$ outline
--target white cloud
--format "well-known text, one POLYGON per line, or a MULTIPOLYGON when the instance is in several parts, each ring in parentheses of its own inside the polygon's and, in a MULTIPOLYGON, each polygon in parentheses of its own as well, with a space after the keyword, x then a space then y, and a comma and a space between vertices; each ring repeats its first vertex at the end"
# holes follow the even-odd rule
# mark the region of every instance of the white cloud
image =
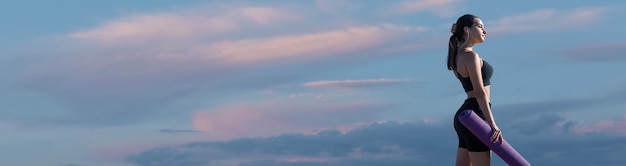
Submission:
POLYGON ((485 22, 487 33, 504 33, 527 32, 547 31, 558 30, 566 31, 575 28, 575 26, 580 26, 587 25, 599 18, 606 12, 612 8, 607 7, 587 7, 569 10, 547 9, 540 9, 517 15, 503 17, 502 19, 491 22, 485 22))

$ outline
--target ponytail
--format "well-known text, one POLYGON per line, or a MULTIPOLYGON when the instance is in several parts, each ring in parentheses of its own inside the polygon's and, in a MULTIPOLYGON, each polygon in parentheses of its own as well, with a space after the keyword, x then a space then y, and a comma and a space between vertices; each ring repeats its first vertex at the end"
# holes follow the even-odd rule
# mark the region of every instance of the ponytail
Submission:
POLYGON ((453 30, 453 35, 450 37, 449 42, 449 46, 447 62, 447 66, 448 70, 453 70, 453 71, 457 69, 457 65, 456 61, 459 47, 460 46, 458 45, 465 41, 464 36, 465 34, 463 30, 464 27, 470 27, 474 23, 473 19, 478 17, 470 14, 466 14, 462 16, 461 16, 453 26, 454 32, 453 30))
POLYGON ((449 42, 449 46, 448 53, 447 64, 448 70, 456 70, 457 66, 456 61, 457 57, 459 40, 457 38, 455 34, 454 34, 450 37, 449 42))

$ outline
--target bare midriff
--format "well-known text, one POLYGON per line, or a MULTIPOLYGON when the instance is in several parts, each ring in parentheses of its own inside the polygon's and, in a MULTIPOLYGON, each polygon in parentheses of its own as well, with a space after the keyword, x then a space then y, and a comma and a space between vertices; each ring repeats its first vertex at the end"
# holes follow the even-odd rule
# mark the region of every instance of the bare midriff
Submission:
MULTIPOLYGON (((469 99, 470 98, 476 98, 476 96, 474 92, 476 91, 474 90, 470 91, 466 92, 466 93, 469 99)), ((490 94, 490 85, 486 85, 488 86, 484 86, 484 88, 486 93, 486 97, 489 98, 490 94)))

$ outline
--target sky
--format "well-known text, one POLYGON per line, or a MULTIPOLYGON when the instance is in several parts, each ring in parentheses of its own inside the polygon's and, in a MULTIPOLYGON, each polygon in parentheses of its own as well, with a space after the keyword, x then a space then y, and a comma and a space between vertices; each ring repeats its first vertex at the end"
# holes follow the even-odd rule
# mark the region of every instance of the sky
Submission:
MULTIPOLYGON (((3 3, 0 9, 0 129, 0 164, 26 166, 50 165, 57 166, 288 166, 453 165, 458 142, 452 124, 453 116, 466 97, 460 83, 445 66, 451 24, 464 13, 480 16, 487 32, 485 43, 475 46, 475 51, 495 68, 491 88, 492 111, 505 139, 533 165, 624 165, 626 153, 626 75, 620 73, 626 70, 626 25, 621 21, 626 14, 626 1, 544 1, 446 0, 399 0, 383 1, 327 0, 202 1, 198 0, 104 1, 59 0, 53 1, 22 0, 3 3)), ((494 155, 493 165, 504 165, 503 161, 494 155)))

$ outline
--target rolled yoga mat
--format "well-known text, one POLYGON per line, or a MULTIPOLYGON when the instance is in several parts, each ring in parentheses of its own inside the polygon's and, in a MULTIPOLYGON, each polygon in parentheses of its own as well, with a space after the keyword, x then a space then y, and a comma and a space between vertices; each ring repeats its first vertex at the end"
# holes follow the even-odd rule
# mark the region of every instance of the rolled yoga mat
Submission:
POLYGON ((473 111, 471 110, 464 110, 458 117, 459 121, 492 150, 502 159, 508 164, 512 166, 530 166, 530 163, 524 158, 509 144, 503 139, 501 145, 499 141, 495 143, 491 142, 490 138, 493 132, 490 126, 473 111))

